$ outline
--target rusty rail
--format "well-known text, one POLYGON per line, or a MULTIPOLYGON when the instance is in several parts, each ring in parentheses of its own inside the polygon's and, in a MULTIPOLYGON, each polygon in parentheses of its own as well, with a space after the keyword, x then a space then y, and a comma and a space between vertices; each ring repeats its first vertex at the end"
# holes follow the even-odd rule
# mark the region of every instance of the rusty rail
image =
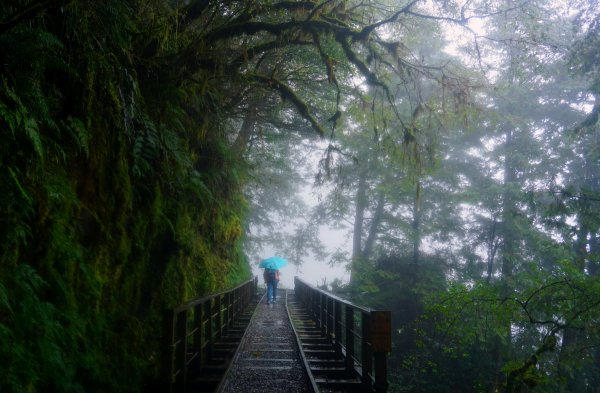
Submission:
POLYGON ((213 294, 164 311, 163 320, 163 383, 167 392, 186 392, 188 377, 191 369, 198 370, 206 365, 208 359, 210 359, 214 342, 221 337, 256 296, 258 278, 256 277, 243 283, 232 289, 213 294))
POLYGON ((387 392, 388 387, 387 372, 387 355, 391 350, 391 312, 375 310, 358 305, 312 286, 295 276, 295 296, 300 300, 320 329, 334 344, 334 348, 344 357, 347 370, 357 372, 364 386, 364 391, 387 392))

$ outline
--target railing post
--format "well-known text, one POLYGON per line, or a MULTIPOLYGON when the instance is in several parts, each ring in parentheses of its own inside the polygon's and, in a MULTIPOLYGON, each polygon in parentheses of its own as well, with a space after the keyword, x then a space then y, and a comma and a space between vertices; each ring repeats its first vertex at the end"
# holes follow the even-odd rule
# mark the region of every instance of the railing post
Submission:
POLYGON ((327 300, 324 294, 320 293, 319 294, 319 306, 320 318, 319 322, 320 326, 322 332, 326 334, 326 302, 327 300))
POLYGON ((354 329, 354 309, 346 305, 345 310, 345 335, 346 341, 345 345, 346 351, 346 370, 349 371, 353 370, 354 364, 354 329))
POLYGON ((306 291, 307 301, 309 302, 310 306, 310 313, 311 317, 315 320, 319 318, 317 318, 318 313, 317 315, 316 299, 315 292, 311 290, 302 283, 301 285, 303 285, 303 290, 306 291))
POLYGON ((163 333, 162 362, 163 368, 162 372, 163 380, 162 382, 165 387, 164 391, 171 392, 174 370, 174 352, 175 330, 175 314, 173 309, 165 309, 163 315, 163 333))
POLYGON ((258 276, 255 276, 254 281, 254 299, 255 297, 255 300, 258 295, 258 276))
POLYGON ((239 312, 239 290, 237 289, 232 292, 232 324, 239 312))
POLYGON ((342 304, 338 301, 333 301, 334 309, 334 325, 335 345, 335 349, 338 354, 341 353, 342 341, 341 342, 342 336, 342 327, 341 308, 342 304))
POLYGON ((248 303, 249 304, 254 298, 252 296, 254 288, 254 277, 253 280, 246 285, 245 286, 242 292, 241 297, 242 295, 243 304, 242 309, 244 309, 248 303))
POLYGON ((186 361, 187 353, 187 309, 176 314, 176 321, 175 342, 176 346, 175 351, 175 367, 176 373, 174 391, 177 392, 185 392, 186 387, 187 371, 186 361))
POLYGON ((321 311, 320 304, 321 294, 319 293, 315 293, 314 291, 310 291, 314 294, 312 294, 313 298, 313 316, 317 322, 316 326, 320 331, 322 326, 321 321, 321 311))
POLYGON ((232 301, 231 321, 230 327, 233 322, 233 320, 237 317, 238 313, 238 290, 236 289, 231 293, 232 301))
POLYGON ((234 294, 230 292, 226 294, 226 304, 227 302, 226 311, 226 317, 225 328, 228 330, 230 327, 233 320, 234 294))
POLYGON ((387 371, 387 355, 391 350, 391 311, 371 311, 371 340, 375 366, 374 384, 374 388, 377 393, 386 393, 388 388, 387 371))
MULTIPOLYGON (((312 311, 313 317, 317 320, 319 320, 320 310, 319 306, 320 298, 320 294, 315 292, 315 291, 310 291, 311 295, 312 307, 313 313, 312 311)), ((321 328, 320 321, 317 327, 320 329, 321 328)))
POLYGON ((371 318, 370 313, 361 312, 361 323, 362 327, 361 332, 361 355, 362 373, 362 377, 363 383, 367 389, 371 388, 372 380, 371 382, 372 370, 372 350, 370 338, 371 336, 371 318))
POLYGON ((194 308, 194 327, 195 331, 193 340, 195 349, 199 356, 198 363, 200 368, 204 366, 206 360, 203 355, 202 347, 203 333, 203 304, 199 302, 194 308))
POLYGON ((327 320, 327 334, 332 341, 333 341, 334 337, 334 312, 333 308, 334 304, 333 299, 329 297, 326 298, 327 310, 327 314, 326 312, 327 317, 326 322, 327 320))
POLYGON ((222 298, 222 305, 221 309, 223 310, 222 325, 222 333, 223 335, 226 331, 229 325, 229 321, 230 301, 230 293, 225 293, 222 298), (224 311, 223 309, 224 306, 224 311))
POLYGON ((250 301, 251 299, 255 299, 251 296, 253 296, 254 284, 254 279, 252 279, 252 284, 244 286, 244 290, 242 292, 242 309, 246 308, 246 306, 250 301))
POLYGON ((223 337, 222 336, 222 328, 223 322, 222 324, 223 319, 222 306, 222 298, 221 300, 222 295, 220 295, 215 297, 214 313, 216 318, 215 323, 215 334, 217 338, 223 337))
POLYGON ((238 292, 238 311, 236 315, 236 319, 239 316, 246 307, 246 304, 249 302, 250 296, 246 296, 251 294, 253 292, 247 288, 251 287, 250 288, 254 287, 254 282, 252 282, 252 285, 247 285, 249 284, 244 285, 238 292))
POLYGON ((212 303, 212 299, 208 299, 205 304, 205 316, 206 320, 205 325, 205 338, 206 342, 205 351, 205 358, 209 360, 212 354, 213 332, 213 318, 212 303))
POLYGON ((240 290, 237 289, 233 291, 233 318, 231 319, 235 319, 239 313, 240 302, 240 298, 239 296, 240 290))

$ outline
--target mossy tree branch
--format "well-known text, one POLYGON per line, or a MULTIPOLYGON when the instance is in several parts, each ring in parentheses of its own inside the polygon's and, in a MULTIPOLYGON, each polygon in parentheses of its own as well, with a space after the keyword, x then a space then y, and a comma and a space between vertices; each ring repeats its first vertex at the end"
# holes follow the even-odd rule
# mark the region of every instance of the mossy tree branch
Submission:
POLYGON ((266 76, 258 74, 252 74, 251 79, 279 92, 283 99, 290 101, 302 117, 308 121, 316 132, 321 136, 325 135, 324 129, 317 119, 312 114, 306 102, 299 97, 294 90, 273 76, 266 76))
MULTIPOLYGON (((210 72, 221 72, 224 77, 236 78, 249 71, 242 66, 258 58, 267 59, 270 53, 296 45, 308 46, 312 45, 320 56, 329 82, 334 85, 337 91, 337 111, 331 118, 334 122, 340 116, 339 109, 341 90, 334 71, 333 62, 321 44, 321 39, 326 36, 334 37, 348 63, 353 65, 365 79, 368 84, 382 89, 389 103, 394 106, 393 99, 389 88, 377 72, 362 58, 357 43, 366 44, 372 54, 375 49, 372 45, 381 47, 389 56, 396 57, 399 44, 377 38, 371 42, 371 37, 379 27, 399 21, 402 15, 408 15, 418 0, 412 0, 386 18, 357 28, 357 24, 350 25, 344 22, 352 19, 349 11, 345 9, 345 3, 331 0, 315 2, 293 2, 283 1, 268 5, 238 7, 237 13, 234 6, 227 21, 215 22, 213 28, 208 27, 195 37, 188 47, 180 56, 184 65, 180 71, 192 74, 201 69, 210 72), (219 54, 219 58, 206 53, 206 48, 214 48, 210 52, 221 53, 215 49, 234 41, 237 48, 231 57, 219 54), (289 15, 279 15, 284 11, 298 11, 301 13, 289 15), (246 47, 244 42, 252 42, 252 46, 246 47), (307 16, 303 20, 301 12, 306 12, 307 16)), ((269 82, 278 86, 286 86, 277 89, 284 97, 298 88, 293 88, 280 79, 275 79, 269 82)), ((304 105, 296 105, 304 118, 308 119, 304 105)), ((391 62, 381 61, 381 64, 395 72, 391 62)), ((395 59, 401 64, 401 59, 395 59)))
POLYGON ((243 53, 230 62, 228 68, 232 70, 237 68, 243 64, 252 60, 258 55, 263 53, 282 48, 292 46, 312 46, 313 42, 301 39, 296 39, 288 41, 284 41, 276 39, 276 40, 271 41, 264 43, 245 49, 243 49, 243 53))
POLYGON ((364 40, 368 39, 369 35, 377 28, 390 23, 396 22, 401 15, 409 12, 410 10, 419 0, 413 0, 393 14, 388 18, 364 27, 359 33, 355 34, 353 38, 356 40, 364 41, 364 40))

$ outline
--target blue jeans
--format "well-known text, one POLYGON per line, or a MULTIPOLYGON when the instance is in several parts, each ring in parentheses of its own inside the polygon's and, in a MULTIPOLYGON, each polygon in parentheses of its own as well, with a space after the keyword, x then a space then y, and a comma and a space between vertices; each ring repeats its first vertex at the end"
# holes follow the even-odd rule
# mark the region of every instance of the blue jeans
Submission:
POLYGON ((271 303, 275 301, 276 300, 277 290, 278 281, 276 280, 271 280, 267 282, 267 303, 271 303))

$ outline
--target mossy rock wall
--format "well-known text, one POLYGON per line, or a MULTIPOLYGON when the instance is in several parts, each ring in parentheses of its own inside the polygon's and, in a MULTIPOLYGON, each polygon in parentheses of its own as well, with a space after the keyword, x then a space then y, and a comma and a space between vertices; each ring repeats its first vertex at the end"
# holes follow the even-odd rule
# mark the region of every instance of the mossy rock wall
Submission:
MULTIPOLYGON (((161 13, 161 2, 148 3, 152 11, 135 2, 70 1, 29 16, 0 33, 1 72, 0 105, 0 203, 2 207, 0 227, 0 392, 141 392, 157 378, 162 309, 234 285, 251 277, 240 246, 246 204, 241 193, 240 169, 230 154, 221 125, 219 87, 209 84, 209 75, 196 74, 194 84, 185 83, 174 74, 177 70, 161 60, 176 55, 181 43, 169 34, 168 12, 161 13), (163 46, 148 53, 150 46, 158 42, 163 46)), ((0 6, 1 20, 6 20, 28 6, 28 2, 0 6)))

